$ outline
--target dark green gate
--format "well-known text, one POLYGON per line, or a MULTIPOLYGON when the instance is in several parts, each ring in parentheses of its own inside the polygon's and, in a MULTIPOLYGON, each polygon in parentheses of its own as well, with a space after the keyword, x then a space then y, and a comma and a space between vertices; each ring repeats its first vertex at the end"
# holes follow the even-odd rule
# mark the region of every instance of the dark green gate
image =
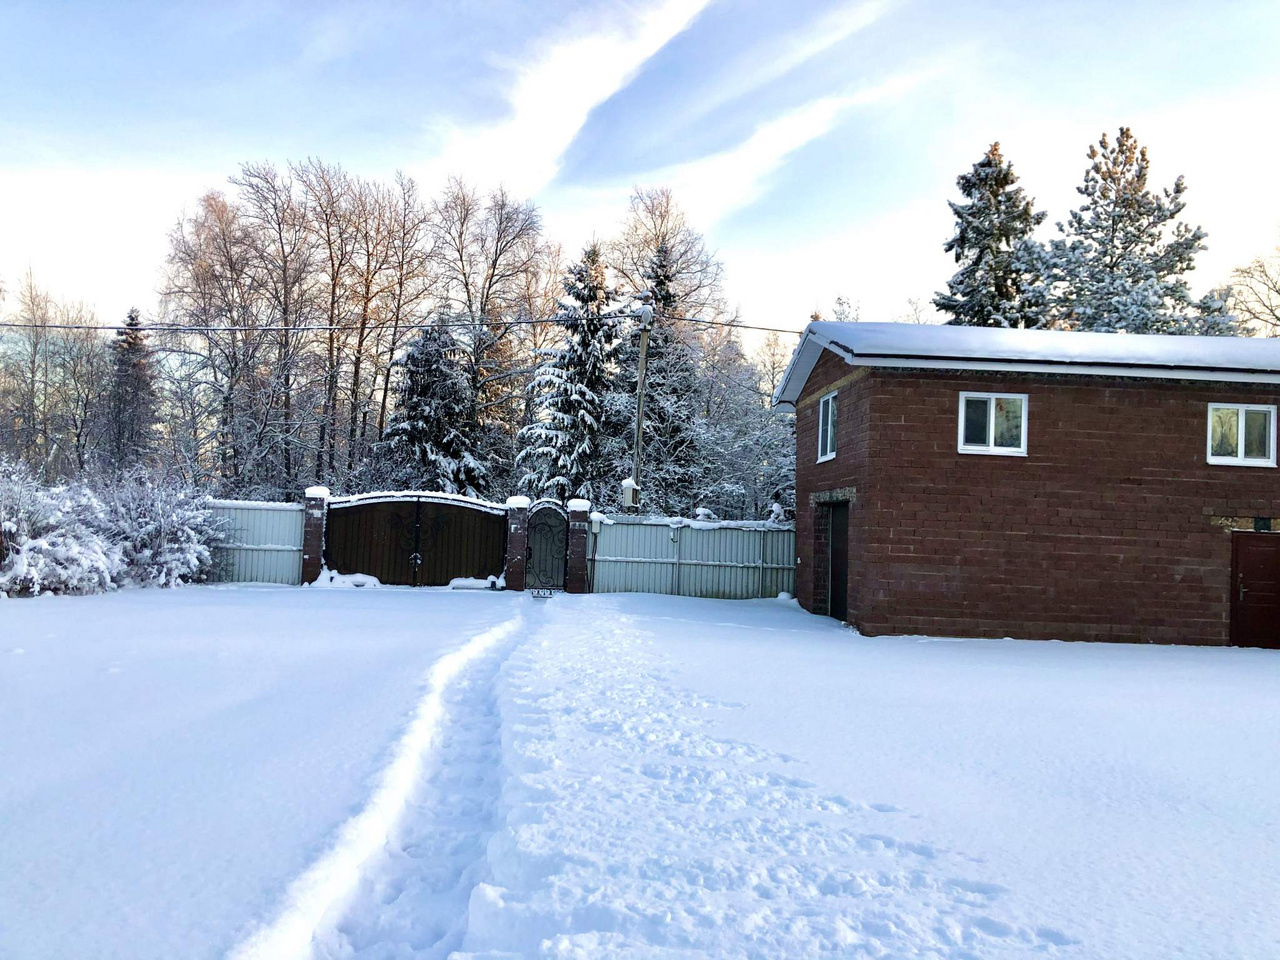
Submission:
POLYGON ((505 560, 506 510, 496 504, 424 493, 341 498, 330 501, 325 532, 325 561, 329 569, 342 574, 371 574, 384 584, 418 586, 442 586, 459 577, 483 578, 502 575, 505 560))
POLYGON ((541 501, 534 504, 530 514, 527 545, 526 586, 531 589, 563 590, 565 586, 568 549, 568 518, 564 508, 554 501, 541 501))

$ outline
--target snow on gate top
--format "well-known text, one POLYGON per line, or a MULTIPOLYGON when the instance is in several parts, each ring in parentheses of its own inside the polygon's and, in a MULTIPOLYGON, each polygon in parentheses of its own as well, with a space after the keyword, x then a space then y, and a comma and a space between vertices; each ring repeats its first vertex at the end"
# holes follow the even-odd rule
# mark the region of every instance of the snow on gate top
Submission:
POLYGON ((499 515, 506 515, 508 505, 457 494, 426 491, 377 491, 367 493, 328 498, 328 507, 339 508, 372 503, 402 501, 421 501, 461 506, 499 515))

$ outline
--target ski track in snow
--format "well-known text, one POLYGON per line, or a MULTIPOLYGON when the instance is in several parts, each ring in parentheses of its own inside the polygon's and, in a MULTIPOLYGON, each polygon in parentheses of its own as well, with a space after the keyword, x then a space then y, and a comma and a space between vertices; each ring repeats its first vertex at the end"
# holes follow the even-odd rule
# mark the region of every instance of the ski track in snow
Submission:
POLYGON ((464 935, 467 903, 472 889, 486 873, 485 845, 494 829, 499 788, 501 732, 495 689, 500 667, 521 636, 499 641, 470 662, 443 691, 444 711, 438 746, 424 780, 412 797, 401 825, 391 836, 385 849, 368 863, 354 898, 338 921, 316 933, 315 957, 448 958, 464 935))
MULTIPOLYGON (((486 772, 495 768, 493 752, 495 714, 468 702, 478 691, 482 696, 502 656, 518 638, 524 618, 519 615, 470 639, 463 646, 439 659, 428 673, 426 691, 366 807, 342 827, 332 848, 290 885, 276 919, 247 938, 228 955, 233 960, 272 960, 349 955, 387 935, 402 936, 412 957, 449 932, 435 923, 440 916, 456 915, 470 888, 465 876, 481 825, 486 772), (379 909, 369 908, 372 896, 379 909)), ((378 956, 399 955, 378 947, 378 956)))

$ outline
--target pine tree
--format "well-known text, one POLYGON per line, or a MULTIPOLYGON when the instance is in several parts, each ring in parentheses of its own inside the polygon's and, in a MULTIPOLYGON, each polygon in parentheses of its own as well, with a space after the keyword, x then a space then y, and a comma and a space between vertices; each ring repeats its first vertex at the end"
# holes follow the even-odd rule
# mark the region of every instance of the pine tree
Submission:
POLYGON ((1225 315, 1222 296, 1213 294, 1199 301, 1192 301, 1184 276, 1190 270, 1207 234, 1176 219, 1185 208, 1186 183, 1180 175, 1171 189, 1155 192, 1148 188, 1149 162, 1146 148, 1139 146, 1129 127, 1122 127, 1113 145, 1105 134, 1089 150, 1090 166, 1078 191, 1086 201, 1057 227, 1065 237, 1052 242, 1053 278, 1055 282, 1054 314, 1057 325, 1088 331, 1225 335, 1235 332, 1235 320, 1225 315))
POLYGON ((404 357, 396 362, 395 408, 383 439, 375 448, 375 472, 379 481, 408 489, 421 489, 479 497, 485 487, 486 471, 479 453, 479 429, 468 414, 473 408, 471 385, 459 361, 460 347, 446 328, 433 326, 424 329, 411 343, 404 357))
POLYGON ((604 464, 599 451, 605 392, 610 382, 610 365, 615 348, 619 309, 610 307, 615 295, 607 283, 605 269, 598 245, 593 244, 585 250, 581 262, 570 267, 563 280, 564 295, 553 322, 563 330, 563 346, 540 351, 543 361, 530 387, 537 395, 535 420, 520 431, 517 464, 525 471, 520 486, 532 495, 564 499, 575 497, 597 499, 606 481, 604 464))
POLYGON ((142 462, 154 449, 156 416, 155 374, 151 351, 147 344, 139 311, 135 308, 128 312, 125 324, 112 343, 112 376, 108 398, 109 422, 107 426, 107 455, 111 468, 123 470, 142 462))
POLYGON ((969 172, 957 177, 957 185, 968 203, 948 202, 956 220, 955 234, 943 247, 962 266, 948 282, 948 293, 935 295, 934 306, 951 316, 948 324, 996 327, 1043 327, 1047 321, 1046 301, 1042 273, 1042 251, 1031 235, 1047 214, 1033 210, 1033 201, 1027 198, 1010 163, 1003 160, 998 143, 994 143, 969 172))

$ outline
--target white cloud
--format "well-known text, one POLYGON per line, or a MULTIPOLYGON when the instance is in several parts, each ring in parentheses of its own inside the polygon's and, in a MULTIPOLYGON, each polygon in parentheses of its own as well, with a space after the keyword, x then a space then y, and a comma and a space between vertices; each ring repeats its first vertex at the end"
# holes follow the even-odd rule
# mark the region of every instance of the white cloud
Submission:
POLYGON ((442 120, 432 132, 442 141, 441 149, 418 170, 423 183, 436 184, 449 175, 459 175, 484 186, 506 185, 519 196, 533 195, 554 179, 562 157, 593 109, 618 92, 644 63, 691 23, 710 0, 667 0, 624 26, 587 33, 551 44, 526 66, 517 69, 508 96, 510 115, 494 125, 466 126, 442 120))

